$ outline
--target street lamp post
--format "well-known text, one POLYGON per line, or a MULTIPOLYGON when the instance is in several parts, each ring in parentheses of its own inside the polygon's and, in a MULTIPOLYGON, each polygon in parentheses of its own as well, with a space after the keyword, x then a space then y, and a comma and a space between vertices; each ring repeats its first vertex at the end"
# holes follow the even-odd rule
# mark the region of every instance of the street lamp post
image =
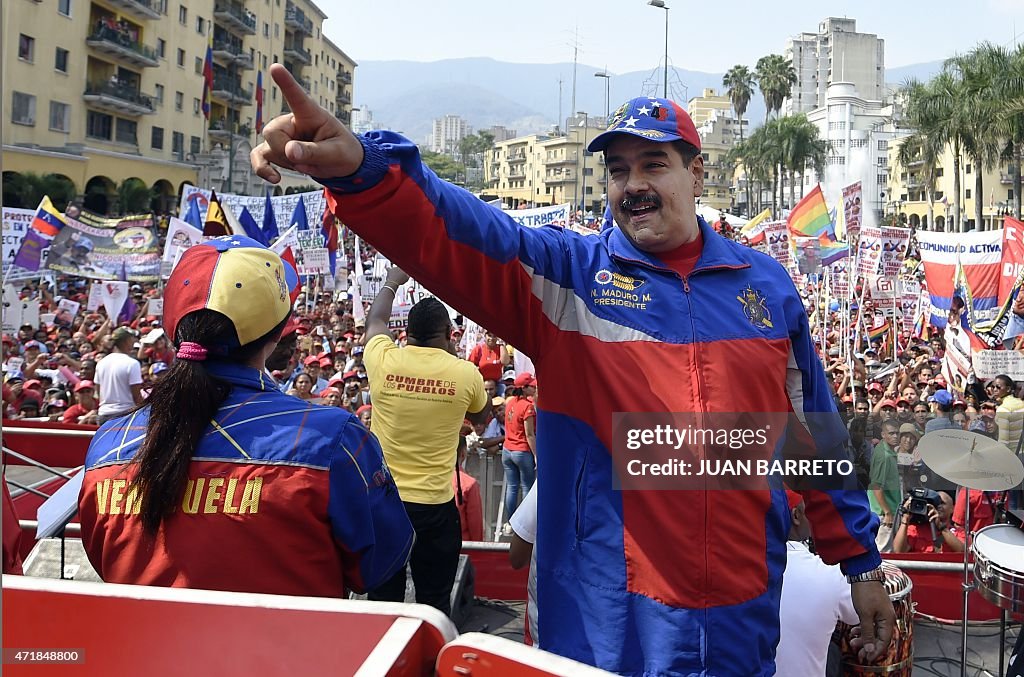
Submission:
MULTIPOLYGON (((611 77, 607 70, 603 72, 595 73, 595 77, 603 78, 605 82, 605 106, 606 110, 605 125, 607 127, 610 121, 610 79, 611 77)), ((604 171, 604 190, 607 191, 608 172, 606 163, 605 162, 604 171)))
POLYGON ((665 40, 664 61, 663 92, 663 98, 668 99, 667 87, 668 83, 668 48, 669 44, 668 39, 669 19, 668 10, 671 8, 662 0, 648 0, 648 5, 664 9, 665 11, 665 40))
POLYGON ((586 157, 588 114, 585 112, 577 112, 577 117, 582 114, 583 118, 583 122, 582 125, 584 130, 583 135, 583 143, 581 152, 583 156, 582 179, 582 185, 581 194, 583 209, 583 219, 585 220, 587 210, 586 207, 587 200, 586 191, 586 157))

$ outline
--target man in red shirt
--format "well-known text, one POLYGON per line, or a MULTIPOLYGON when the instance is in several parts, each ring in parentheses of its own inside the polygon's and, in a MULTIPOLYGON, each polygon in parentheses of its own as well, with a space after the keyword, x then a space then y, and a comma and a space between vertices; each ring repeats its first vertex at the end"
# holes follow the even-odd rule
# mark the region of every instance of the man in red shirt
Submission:
POLYGON ((85 424, 95 424, 98 406, 98 401, 95 394, 95 386, 93 382, 88 380, 82 380, 74 387, 74 394, 76 403, 64 412, 61 421, 70 424, 80 423, 85 424))
MULTIPOLYGON (((971 522, 970 527, 970 533, 975 534, 981 529, 995 523, 996 515, 996 506, 1005 500, 1004 492, 988 492, 970 489, 969 493, 971 522)), ((966 513, 965 489, 961 488, 958 492, 952 516, 952 523, 963 533, 966 513)))
POLYGON ((456 501, 460 515, 462 541, 483 541, 483 524, 482 501, 479 483, 462 468, 467 456, 467 442, 465 436, 460 436, 458 445, 457 468, 452 480, 454 490, 456 494, 456 501))
POLYGON ((492 380, 496 382, 500 380, 504 368, 510 364, 511 358, 506 346, 493 333, 486 331, 482 342, 477 344, 471 351, 467 359, 477 366, 484 380, 492 380))

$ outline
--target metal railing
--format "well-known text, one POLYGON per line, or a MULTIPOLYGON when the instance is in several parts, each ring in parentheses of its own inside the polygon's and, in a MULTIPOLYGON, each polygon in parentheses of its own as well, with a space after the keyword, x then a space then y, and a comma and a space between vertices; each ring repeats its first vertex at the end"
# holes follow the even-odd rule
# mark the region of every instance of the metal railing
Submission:
POLYGON ((150 110, 151 111, 155 110, 153 101, 153 97, 143 94, 136 89, 130 86, 118 83, 105 82, 87 84, 85 95, 101 96, 107 96, 131 103, 150 110))
POLYGON ((313 35, 313 23, 303 12, 291 3, 288 3, 286 7, 285 20, 285 24, 303 32, 309 35, 313 35))
POLYGON ((147 60, 155 63, 159 60, 156 50, 131 39, 127 33, 112 29, 102 24, 98 29, 93 32, 87 39, 87 42, 102 42, 109 43, 130 51, 147 60))
POLYGON ((255 15, 250 11, 246 10, 242 7, 226 3, 215 3, 214 14, 227 14, 245 26, 254 33, 256 32, 257 22, 255 15))

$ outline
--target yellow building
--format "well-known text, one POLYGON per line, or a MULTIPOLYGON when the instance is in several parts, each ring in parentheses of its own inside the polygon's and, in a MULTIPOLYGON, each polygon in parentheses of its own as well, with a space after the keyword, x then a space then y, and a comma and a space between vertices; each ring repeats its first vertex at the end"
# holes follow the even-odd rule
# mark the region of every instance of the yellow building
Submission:
POLYGON ((604 189, 604 167, 602 154, 593 154, 585 151, 586 143, 603 130, 589 127, 571 127, 568 134, 555 136, 534 135, 515 138, 498 143, 489 151, 485 171, 485 180, 489 192, 501 198, 506 207, 515 208, 522 204, 530 206, 546 206, 568 203, 585 207, 589 211, 600 211, 604 189))
POLYGON ((714 110, 703 123, 696 127, 701 140, 701 149, 704 162, 704 190, 699 203, 721 211, 728 211, 734 207, 732 189, 734 182, 735 167, 727 159, 728 154, 738 140, 738 122, 733 117, 730 111, 714 110))
MULTIPOLYGON (((941 157, 936 170, 932 209, 935 225, 928 224, 928 204, 923 162, 919 160, 904 166, 899 163, 898 156, 901 139, 896 139, 888 148, 890 169, 886 199, 886 214, 898 213, 900 219, 913 227, 920 227, 930 230, 951 230, 953 217, 954 189, 953 160, 952 150, 948 147, 941 157)), ((961 159, 961 218, 964 230, 976 229, 976 200, 982 199, 982 231, 1002 227, 1003 216, 1010 213, 1013 203, 1013 177, 1009 165, 1004 161, 994 170, 984 171, 982 177, 983 195, 975 195, 977 166, 967 157, 961 159)))
POLYGON ((732 107, 730 99, 726 96, 717 94, 715 89, 705 88, 700 96, 689 99, 687 106, 687 111, 697 128, 706 123, 713 115, 729 113, 732 107))
MULTIPOLYGON (((321 33, 326 16, 311 1, 298 0, 15 0, 3 4, 5 51, 3 58, 3 168, 5 180, 18 173, 55 174, 70 179, 84 207, 100 213, 120 213, 117 187, 130 178, 143 182, 155 196, 151 207, 160 212, 173 211, 183 184, 190 183, 232 192, 257 192, 263 188, 248 168, 248 150, 257 143, 255 86, 259 72, 263 74, 263 123, 282 112, 282 99, 267 71, 273 61, 283 62, 323 106, 347 122, 350 116, 352 75, 356 64, 321 33), (203 115, 204 60, 212 42, 213 74, 209 124, 203 115), (233 145, 235 162, 229 165, 227 145, 233 145)), ((279 190, 311 181, 289 172, 279 190)), ((21 207, 17 195, 5 190, 4 205, 21 207)))

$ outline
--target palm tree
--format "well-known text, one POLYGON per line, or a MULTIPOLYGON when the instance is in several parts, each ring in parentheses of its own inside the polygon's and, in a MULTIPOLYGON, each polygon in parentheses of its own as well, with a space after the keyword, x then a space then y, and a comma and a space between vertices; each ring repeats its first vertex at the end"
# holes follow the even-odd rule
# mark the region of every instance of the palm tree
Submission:
POLYGON ((997 96, 1008 104, 1001 116, 1000 124, 1007 140, 1010 163, 1009 167, 1013 182, 1014 216, 1020 220, 1022 202, 1021 197, 1022 185, 1021 174, 1024 151, 1024 44, 1008 55, 1006 64, 997 68, 996 84, 997 96))
POLYGON ((796 74, 791 61, 778 54, 770 54, 759 59, 755 68, 755 78, 762 92, 769 117, 773 111, 778 113, 781 109, 783 103, 790 95, 793 87, 797 81, 796 74))
POLYGON ((803 180, 808 166, 812 167, 820 176, 823 172, 831 146, 827 140, 819 138, 819 130, 803 113, 793 116, 786 116, 778 119, 779 125, 778 129, 782 155, 782 165, 788 173, 789 185, 789 204, 791 209, 796 204, 795 191, 796 174, 800 174, 801 197, 803 197, 803 180))
POLYGON ((145 212, 149 209, 152 196, 149 188, 141 179, 133 178, 127 178, 118 187, 117 191, 120 208, 122 214, 135 214, 145 212))
POLYGON ((934 186, 940 158, 944 150, 945 143, 938 129, 941 125, 941 121, 930 118, 931 111, 921 103, 928 91, 927 86, 912 78, 901 88, 904 98, 907 103, 904 113, 906 121, 915 131, 900 141, 897 153, 897 160, 900 167, 907 168, 916 163, 920 163, 928 208, 927 222, 934 227, 934 186))
MULTIPOLYGON (((755 82, 753 74, 746 65, 735 65, 723 76, 723 85, 736 113, 739 125, 740 143, 744 140, 743 119, 754 90, 755 82)), ((750 181, 747 180, 747 203, 749 211, 751 202, 750 189, 750 181)))
POLYGON ((737 148, 736 155, 741 158, 748 176, 748 181, 757 181, 759 186, 758 191, 758 212, 762 208, 760 204, 762 184, 770 182, 772 195, 772 206, 773 214, 777 214, 778 210, 776 202, 777 192, 778 169, 782 159, 781 147, 778 130, 779 125, 777 120, 770 120, 758 128, 737 148))
POLYGON ((956 105, 962 126, 960 130, 963 140, 964 150, 974 165, 975 183, 974 192, 976 229, 982 230, 984 199, 983 172, 996 166, 1002 151, 1002 131, 1000 124, 1002 103, 996 92, 996 69, 1005 69, 1009 59, 1008 53, 1002 48, 987 43, 983 43, 965 55, 960 55, 947 60, 947 66, 958 79, 965 95, 956 105))
POLYGON ((942 148, 952 145, 954 189, 952 231, 962 232, 961 205, 961 157, 964 143, 963 130, 966 126, 963 120, 965 106, 962 101, 965 96, 963 84, 948 69, 944 69, 918 91, 912 92, 906 106, 909 118, 917 117, 931 121, 926 133, 942 148), (914 111, 915 106, 920 110, 914 111))
POLYGON ((65 176, 54 174, 41 175, 33 172, 27 172, 15 174, 5 172, 3 192, 3 206, 30 209, 35 209, 39 204, 44 196, 49 196, 56 209, 63 212, 69 203, 75 198, 77 191, 73 182, 65 176))

